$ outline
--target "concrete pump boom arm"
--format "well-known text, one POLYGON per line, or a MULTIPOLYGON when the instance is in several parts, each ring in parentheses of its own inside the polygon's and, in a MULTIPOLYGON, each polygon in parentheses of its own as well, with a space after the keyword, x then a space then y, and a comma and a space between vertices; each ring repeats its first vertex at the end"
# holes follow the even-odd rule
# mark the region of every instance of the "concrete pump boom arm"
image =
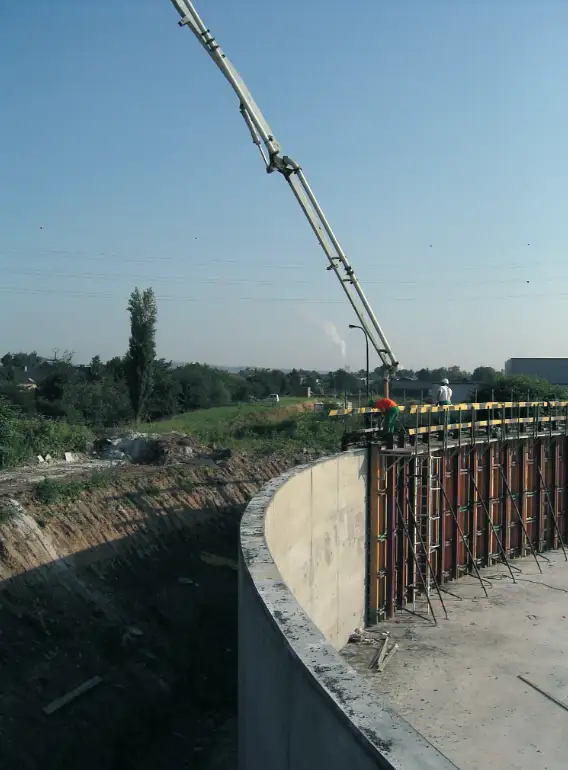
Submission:
POLYGON ((201 19, 190 0, 171 0, 181 17, 179 25, 188 27, 221 71, 239 98, 240 110, 250 132, 253 141, 260 151, 268 173, 276 171, 282 174, 291 188, 327 257, 329 264, 327 269, 335 272, 358 319, 384 366, 387 377, 397 372, 399 364, 348 260, 307 181, 301 168, 295 161, 281 153, 280 145, 241 77, 201 19))

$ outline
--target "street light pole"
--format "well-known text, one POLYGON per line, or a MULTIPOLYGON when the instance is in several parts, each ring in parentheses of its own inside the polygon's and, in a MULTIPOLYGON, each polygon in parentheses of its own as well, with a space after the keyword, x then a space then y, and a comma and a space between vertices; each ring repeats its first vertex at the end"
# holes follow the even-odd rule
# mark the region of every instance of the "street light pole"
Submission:
POLYGON ((366 331, 362 326, 358 325, 349 324, 349 329, 360 329, 363 333, 365 337, 366 349, 366 393, 367 405, 369 400, 369 340, 368 335, 366 331))

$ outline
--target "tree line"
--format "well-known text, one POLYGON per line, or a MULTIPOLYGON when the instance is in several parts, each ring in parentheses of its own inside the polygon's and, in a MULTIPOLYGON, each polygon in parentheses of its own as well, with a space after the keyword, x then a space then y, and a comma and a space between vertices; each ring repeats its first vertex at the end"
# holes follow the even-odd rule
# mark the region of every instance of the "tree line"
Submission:
MULTIPOLYGON (((352 372, 341 369, 323 374, 316 371, 294 369, 288 372, 266 368, 250 368, 234 373, 199 363, 189 363, 177 366, 163 358, 158 358, 156 349, 157 307, 153 290, 135 288, 129 299, 130 336, 125 354, 106 361, 95 355, 88 365, 75 364, 72 353, 55 351, 51 358, 45 360, 35 352, 6 353, 0 360, 0 398, 9 406, 16 408, 18 414, 32 418, 57 419, 71 425, 84 425, 96 430, 142 421, 153 421, 198 409, 261 400, 274 393, 284 396, 327 395, 340 397, 345 393, 353 395, 364 391, 366 371, 352 372), (27 374, 37 383, 37 387, 27 382, 27 374)), ((525 398, 532 385, 533 397, 538 398, 540 393, 546 398, 559 391, 546 383, 538 385, 533 380, 515 384, 491 367, 479 367, 470 373, 456 366, 435 369, 401 370, 397 376, 435 382, 447 377, 452 382, 485 382, 487 393, 494 393, 496 398, 510 398, 513 393, 525 398)), ((379 366, 370 375, 371 392, 382 393, 382 370, 379 366)))
MULTIPOLYGON (((397 374, 398 379, 414 379, 426 382, 440 382, 442 378, 446 378, 452 383, 476 383, 489 384, 495 382, 502 373, 494 368, 489 366, 478 366, 471 372, 463 369, 458 366, 454 365, 447 367, 412 369, 400 369, 397 374)), ((379 368, 376 373, 381 373, 383 369, 379 368)))
POLYGON ((55 351, 52 357, 44 359, 35 352, 6 353, 1 359, 0 396, 27 417, 57 418, 71 425, 87 425, 97 430, 133 422, 151 421, 198 409, 261 400, 274 393, 284 396, 303 396, 310 390, 315 395, 359 387, 360 383, 356 376, 342 370, 322 375, 315 371, 295 370, 288 372, 265 368, 251 368, 234 373, 199 363, 189 363, 179 366, 163 358, 158 358, 156 349, 157 307, 153 289, 140 290, 136 287, 129 299, 130 336, 125 354, 106 361, 95 355, 88 365, 75 364, 72 353, 55 351), (28 376, 36 381, 38 387, 29 387, 28 376))

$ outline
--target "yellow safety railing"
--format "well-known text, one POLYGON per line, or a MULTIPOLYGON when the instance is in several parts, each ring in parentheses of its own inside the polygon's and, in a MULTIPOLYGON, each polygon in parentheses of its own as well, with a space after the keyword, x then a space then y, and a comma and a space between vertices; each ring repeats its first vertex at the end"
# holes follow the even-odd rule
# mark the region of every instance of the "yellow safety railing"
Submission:
MULTIPOLYGON (((494 402, 472 403, 463 403, 452 405, 439 406, 431 405, 414 405, 407 407, 399 404, 399 409, 400 413, 411 414, 419 414, 436 413, 469 411, 491 409, 523 407, 568 407, 568 401, 525 401, 521 402, 494 402)), ((371 407, 359 407, 361 408, 339 409, 331 409, 327 415, 331 417, 351 415, 379 413, 379 410, 371 407)))

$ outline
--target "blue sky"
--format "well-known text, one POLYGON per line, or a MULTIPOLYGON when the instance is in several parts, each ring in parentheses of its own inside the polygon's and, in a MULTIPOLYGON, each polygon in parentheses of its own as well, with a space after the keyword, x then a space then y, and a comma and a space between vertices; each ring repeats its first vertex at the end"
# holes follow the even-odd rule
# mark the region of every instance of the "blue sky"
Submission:
MULTIPOLYGON (((0 169, 0 351, 73 349, 79 361, 123 353, 128 339, 127 297, 134 286, 154 286, 159 302, 158 354, 168 358, 231 365, 333 368, 343 365, 340 349, 323 331, 330 321, 347 340, 347 365, 362 366, 364 348, 359 332, 346 329, 355 319, 286 184, 277 175, 267 176, 239 114, 236 96, 189 32, 177 27, 178 15, 168 0, 33 1, 3 4, 0 14, 0 102, 2 106, 0 169)), ((500 367, 508 356, 565 355, 568 320, 568 148, 567 55, 568 4, 559 0, 356 0, 348 8, 337 0, 288 0, 284 2, 197 0, 197 8, 250 88, 286 153, 300 162, 359 277, 400 361, 406 366, 491 364, 500 367)))

